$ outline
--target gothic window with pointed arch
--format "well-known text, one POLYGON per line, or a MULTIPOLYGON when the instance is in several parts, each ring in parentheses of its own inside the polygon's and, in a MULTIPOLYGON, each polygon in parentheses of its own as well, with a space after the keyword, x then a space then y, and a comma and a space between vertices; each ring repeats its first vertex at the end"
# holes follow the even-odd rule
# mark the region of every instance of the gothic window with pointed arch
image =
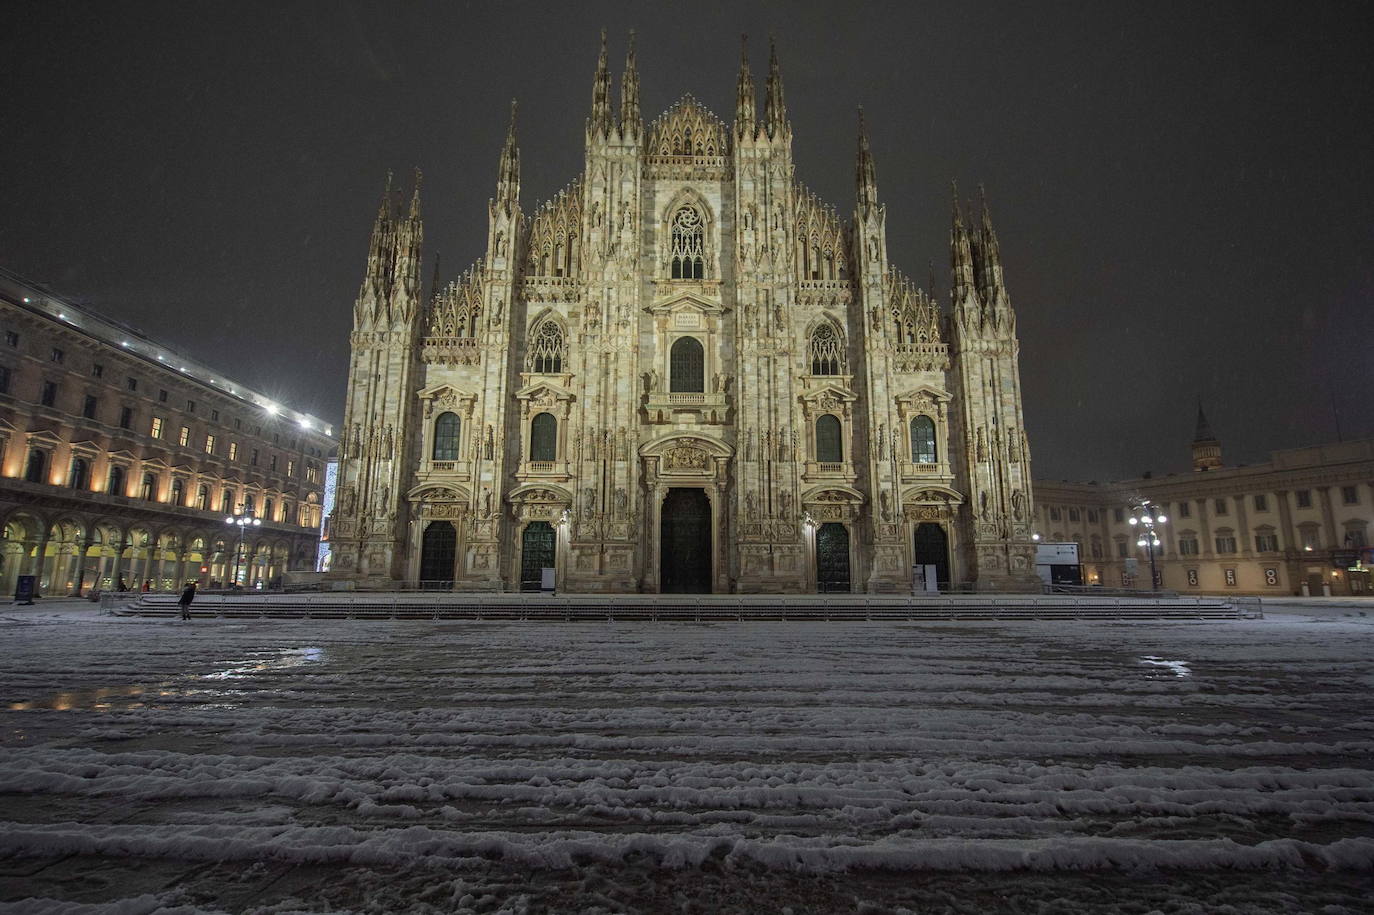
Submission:
POLYGON ((566 346, 565 338, 562 327, 554 320, 544 320, 535 330, 531 337, 527 360, 527 370, 536 373, 562 373, 566 346))
POLYGON ((557 420, 551 413, 541 412, 532 419, 530 427, 530 461, 556 461, 557 445, 557 420))
POLYGON ((674 215, 671 227, 671 278, 676 279, 700 279, 704 277, 704 227, 701 215, 692 206, 682 206, 674 215))
POLYGON ((910 439, 912 458, 913 463, 920 463, 933 464, 937 459, 935 428, 934 422, 927 416, 921 415, 912 418, 910 425, 910 439))
POLYGON ((840 421, 836 416, 827 413, 818 417, 815 425, 816 447, 816 461, 823 463, 839 463, 843 461, 842 428, 840 421))
POLYGON ((685 336, 678 339, 672 346, 670 352, 670 392, 704 392, 704 350, 702 344, 695 337, 685 336))
POLYGON ((459 436, 461 428, 460 418, 452 412, 444 412, 436 419, 434 429, 434 440, 432 452, 432 460, 439 461, 457 461, 459 457, 459 436))
POLYGON ((844 349, 841 337, 834 325, 828 322, 822 322, 812 332, 809 345, 809 353, 812 375, 836 375, 843 374, 846 368, 844 349))

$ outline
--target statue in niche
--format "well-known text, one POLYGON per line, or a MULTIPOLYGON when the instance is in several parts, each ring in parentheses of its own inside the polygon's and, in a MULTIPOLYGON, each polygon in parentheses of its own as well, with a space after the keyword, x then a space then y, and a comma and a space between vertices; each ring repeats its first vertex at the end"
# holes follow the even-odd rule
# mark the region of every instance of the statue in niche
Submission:
POLYGON ((780 509, 780 516, 783 521, 790 520, 791 514, 792 494, 788 491, 783 491, 780 495, 779 499, 780 509))
POLYGON ((745 454, 745 461, 751 461, 754 459, 754 432, 751 430, 746 433, 745 454))
POLYGON ((660 390, 661 381, 660 376, 657 370, 651 368, 646 374, 646 381, 647 393, 651 394, 656 393, 660 390))
POLYGON ((340 504, 343 514, 347 515, 353 513, 356 508, 356 491, 353 484, 347 484, 343 489, 340 500, 340 504))
POLYGON ((985 491, 980 494, 980 517, 986 518, 988 515, 988 493, 985 491))
POLYGON ((626 490, 622 487, 618 487, 615 492, 615 507, 618 516, 624 517, 628 508, 628 499, 626 490))
POLYGON ((383 485, 379 491, 376 510, 377 514, 382 515, 386 514, 389 498, 389 486, 383 485))
POLYGON ((503 257, 506 253, 506 245, 504 231, 498 230, 495 236, 495 252, 498 257, 503 257))
POLYGON ((492 513, 492 489, 488 486, 483 488, 482 497, 482 513, 483 517, 491 517, 492 513))
POLYGON ((584 517, 592 517, 595 506, 595 492, 593 488, 589 487, 584 489, 584 517))
POLYGON ((755 494, 752 490, 746 493, 745 503, 746 505, 746 516, 750 521, 757 520, 758 515, 756 498, 755 494))
POLYGON ((492 426, 488 425, 485 432, 484 449, 484 459, 489 460, 493 460, 493 431, 492 426))
POLYGON ((880 495, 880 507, 881 519, 884 521, 889 521, 891 517, 891 499, 890 494, 886 491, 882 491, 880 495))

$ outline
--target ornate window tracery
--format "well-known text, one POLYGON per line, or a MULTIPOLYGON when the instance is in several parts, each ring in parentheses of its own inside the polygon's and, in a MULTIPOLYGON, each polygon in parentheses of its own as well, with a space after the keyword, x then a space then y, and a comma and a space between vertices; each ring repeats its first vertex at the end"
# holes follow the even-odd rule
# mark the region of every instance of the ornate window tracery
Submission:
POLYGON ((562 327, 554 320, 545 320, 537 327, 532 335, 527 358, 527 370, 537 373, 559 373, 563 371, 563 364, 566 351, 566 343, 562 327))
POLYGON ((457 461, 459 457, 459 438, 461 427, 461 419, 453 412, 444 412, 435 420, 432 460, 437 461, 457 461))
POLYGON ((702 216, 691 206, 683 206, 675 214, 672 221, 671 254, 671 278, 676 279, 701 279, 704 275, 704 230, 702 216))
POLYGON ((828 322, 823 322, 812 331, 809 348, 812 375, 838 375, 844 373, 846 366, 843 343, 839 333, 833 325, 828 322))

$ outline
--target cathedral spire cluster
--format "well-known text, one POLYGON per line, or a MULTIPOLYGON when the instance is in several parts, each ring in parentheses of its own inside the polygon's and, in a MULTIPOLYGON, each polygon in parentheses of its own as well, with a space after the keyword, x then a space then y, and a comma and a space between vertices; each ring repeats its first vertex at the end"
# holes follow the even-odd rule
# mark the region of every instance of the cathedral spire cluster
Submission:
POLYGON ((584 170, 542 205, 523 210, 515 102, 501 149, 484 251, 444 285, 436 256, 429 300, 423 310, 421 175, 407 194, 388 181, 374 224, 354 320, 353 353, 333 527, 334 574, 369 588, 417 580, 459 590, 537 587, 551 567, 560 589, 631 592, 680 591, 909 591, 911 566, 934 568, 937 580, 979 586, 1033 583, 1032 500, 1014 327, 987 198, 963 206, 955 190, 950 234, 951 314, 891 264, 866 112, 857 113, 853 210, 846 216, 798 182, 776 42, 758 86, 742 39, 733 125, 686 93, 658 117, 644 121, 634 32, 630 32, 616 99, 603 30, 586 121, 584 170))

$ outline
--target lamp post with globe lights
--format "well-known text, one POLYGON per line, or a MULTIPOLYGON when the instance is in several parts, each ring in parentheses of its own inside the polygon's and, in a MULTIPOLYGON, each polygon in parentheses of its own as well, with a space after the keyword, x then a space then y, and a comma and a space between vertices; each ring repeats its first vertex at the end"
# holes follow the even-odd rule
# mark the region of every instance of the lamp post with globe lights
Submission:
POLYGON ((1147 549, 1150 564, 1151 578, 1151 591, 1158 590, 1155 559, 1155 548, 1161 545, 1156 526, 1167 522, 1167 518, 1161 507, 1147 499, 1143 499, 1130 505, 1131 515, 1129 519, 1130 525, 1137 530, 1138 536, 1137 545, 1147 549))
POLYGON ((257 518, 254 511, 243 511, 241 505, 239 512, 225 518, 226 525, 238 526, 238 542, 235 555, 234 569, 231 587, 237 587, 240 562, 246 530, 250 527, 257 527, 261 525, 261 519, 257 518))

